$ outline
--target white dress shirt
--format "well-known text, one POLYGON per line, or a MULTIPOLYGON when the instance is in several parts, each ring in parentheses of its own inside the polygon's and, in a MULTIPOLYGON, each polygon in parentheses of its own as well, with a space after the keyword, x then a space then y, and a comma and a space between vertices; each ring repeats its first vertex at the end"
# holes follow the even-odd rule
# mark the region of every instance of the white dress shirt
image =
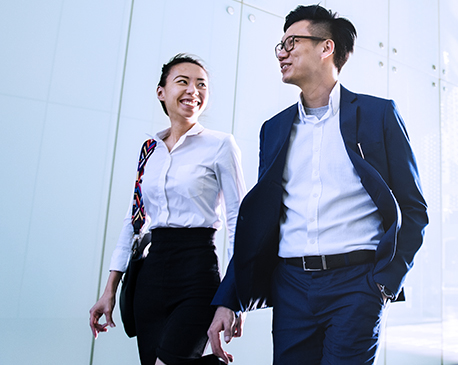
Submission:
POLYGON ((381 217, 375 205, 361 183, 360 178, 353 166, 346 151, 340 129, 340 84, 338 81, 329 96, 329 109, 319 120, 315 115, 307 115, 300 99, 298 103, 299 113, 293 125, 283 176, 283 200, 284 208, 281 222, 279 256, 283 258, 318 255, 338 254, 363 249, 375 249, 384 232, 381 217))
MULTIPOLYGON (((232 255, 236 221, 240 203, 246 192, 241 163, 241 153, 232 135, 207 129, 197 122, 186 134, 181 137, 170 152, 162 140, 169 135, 170 128, 160 132, 154 138, 157 142, 157 146, 146 164, 141 186, 143 199, 148 222, 143 229, 152 229, 161 227, 180 228, 204 227, 219 230, 222 226, 222 209, 225 216, 229 239, 229 255, 232 255)), ((110 270, 125 272, 130 256, 133 232, 131 221, 132 206, 130 204, 118 242, 111 259, 110 270)))

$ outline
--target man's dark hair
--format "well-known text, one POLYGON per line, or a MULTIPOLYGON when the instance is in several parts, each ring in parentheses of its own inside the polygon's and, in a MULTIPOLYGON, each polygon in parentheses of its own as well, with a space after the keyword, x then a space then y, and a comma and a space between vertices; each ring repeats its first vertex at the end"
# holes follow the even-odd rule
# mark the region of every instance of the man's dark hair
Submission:
POLYGON ((355 28, 352 23, 348 20, 339 16, 338 14, 324 8, 319 5, 304 6, 300 5, 285 17, 284 32, 294 23, 303 20, 307 20, 311 22, 310 30, 314 36, 332 39, 335 44, 334 63, 339 73, 354 49, 354 44, 357 33, 355 28))
MULTIPOLYGON (((196 65, 200 67, 208 74, 207 70, 206 70, 201 61, 199 61, 196 57, 183 53, 179 53, 169 60, 169 62, 163 65, 162 68, 161 76, 159 81, 158 86, 165 87, 166 85, 167 78, 170 73, 171 69, 176 65, 183 63, 191 63, 196 65)), ((166 107, 165 102, 161 101, 161 105, 166 115, 168 115, 166 107)))

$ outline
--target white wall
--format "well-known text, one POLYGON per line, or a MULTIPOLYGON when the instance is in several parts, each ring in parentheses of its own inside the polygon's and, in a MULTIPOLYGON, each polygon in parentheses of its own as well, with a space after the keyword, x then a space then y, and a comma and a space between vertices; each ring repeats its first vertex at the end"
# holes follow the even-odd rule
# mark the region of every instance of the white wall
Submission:
MULTIPOLYGON (((115 318, 118 327, 93 342, 88 324, 89 311, 106 280, 110 256, 118 236, 131 194, 139 146, 148 135, 168 125, 155 95, 161 65, 177 52, 190 52, 203 58, 211 73, 211 102, 201 121, 206 127, 233 133, 242 150, 244 173, 249 187, 256 183, 259 128, 263 121, 297 100, 298 88, 282 84, 273 49, 282 36, 283 17, 297 5, 297 1, 257 0, 78 0, 18 0, 0 3, 0 46, 0 167, 0 364, 138 364, 135 340, 125 337, 118 311, 115 318)), ((406 282, 407 302, 391 305, 378 364, 450 364, 458 362, 458 285, 456 281, 458 260, 458 196, 456 183, 458 175, 458 3, 454 0, 326 0, 321 3, 353 21, 358 31, 356 51, 342 71, 341 82, 352 90, 395 99, 405 120, 417 156, 431 221, 414 267, 406 282)), ((227 348, 236 356, 236 364, 271 364, 270 309, 249 314, 244 338, 235 340, 227 348)), ((224 265, 225 237, 222 231, 217 240, 224 265)))

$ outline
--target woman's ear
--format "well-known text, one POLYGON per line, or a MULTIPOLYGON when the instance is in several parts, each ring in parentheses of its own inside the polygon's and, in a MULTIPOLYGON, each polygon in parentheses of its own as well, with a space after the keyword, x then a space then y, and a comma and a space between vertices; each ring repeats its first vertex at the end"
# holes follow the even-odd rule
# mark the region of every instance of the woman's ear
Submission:
POLYGON ((156 91, 158 100, 163 101, 165 100, 164 91, 163 87, 162 86, 158 86, 156 91))

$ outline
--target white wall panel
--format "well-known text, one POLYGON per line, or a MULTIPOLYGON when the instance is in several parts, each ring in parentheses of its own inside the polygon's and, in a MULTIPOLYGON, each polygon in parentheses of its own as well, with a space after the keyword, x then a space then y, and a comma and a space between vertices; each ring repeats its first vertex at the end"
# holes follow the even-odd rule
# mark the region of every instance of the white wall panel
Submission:
MULTIPOLYGON (((276 0, 243 0, 244 5, 248 5, 256 8, 276 15, 281 17, 283 22, 286 15, 293 10, 299 5, 307 5, 309 4, 302 3, 295 0, 284 0, 280 1, 276 0)), ((283 23, 282 28, 283 30, 283 23)))
POLYGON ((327 0, 326 7, 339 14, 339 16, 349 19, 353 24, 357 31, 356 45, 376 54, 382 57, 386 57, 388 50, 388 0, 327 0))
POLYGON ((386 98, 388 94, 388 58, 359 47, 356 47, 354 52, 342 69, 339 79, 343 86, 354 92, 363 93, 386 98))
POLYGON ((411 0, 393 0, 389 2, 390 9, 389 16, 389 57, 396 61, 410 66, 421 72, 429 74, 439 78, 439 45, 438 0, 419 1, 411 0))
POLYGON ((51 102, 106 111, 111 111, 119 99, 118 79, 122 65, 124 54, 126 29, 130 7, 130 1, 120 0, 111 0, 95 1, 86 0, 75 2, 65 2, 63 8, 60 24, 49 99, 51 102))
MULTIPOLYGON (((48 318, 44 319, 35 317, 31 318, 13 319, 9 319, 2 324, 0 334, 1 351, 0 352, 0 363, 3 365, 16 365, 31 364, 35 365, 90 364, 90 338, 87 334, 88 321, 82 321, 81 318, 72 318, 70 312, 68 318, 48 318)), ((57 297, 60 293, 52 292, 46 293, 52 297, 57 297)))
POLYGON ((2 57, 0 71, 0 93, 42 100, 46 100, 48 95, 51 76, 60 22, 62 4, 61 0, 52 1, 42 0, 18 0, 16 1, 1 1, 0 6, 0 43, 2 50, 2 57))
POLYGON ((63 318, 70 316, 86 317, 87 299, 92 297, 90 284, 95 285, 93 278, 97 272, 96 268, 98 264, 96 253, 97 242, 101 240, 104 226, 103 215, 107 197, 105 188, 110 156, 109 128, 111 115, 107 113, 56 105, 49 105, 44 132, 37 177, 34 194, 27 253, 25 254, 26 266, 23 273, 19 311, 20 317, 63 318))
MULTIPOLYGON (((70 352, 76 352, 75 359, 89 359, 90 347, 90 337, 87 325, 87 308, 93 297, 91 287, 96 285, 93 279, 98 272, 97 243, 101 241, 103 223, 100 219, 100 212, 106 204, 106 194, 102 194, 106 175, 106 160, 109 149, 109 134, 110 114, 48 104, 44 124, 31 119, 25 119, 28 113, 40 111, 30 101, 26 104, 22 102, 25 112, 16 109, 16 115, 25 118, 20 130, 30 140, 30 133, 37 132, 30 144, 18 145, 31 157, 22 166, 24 173, 13 171, 22 181, 15 186, 20 189, 22 184, 30 183, 30 188, 17 192, 16 202, 11 202, 11 219, 21 223, 21 214, 25 213, 24 223, 19 228, 15 222, 11 225, 18 230, 17 238, 10 237, 7 251, 1 256, 9 258, 1 267, 9 269, 4 277, 13 277, 7 289, 11 296, 2 297, 1 302, 9 311, 1 311, 11 319, 2 321, 2 356, 13 360, 4 364, 59 364, 70 352), (18 351, 17 343, 21 348, 40 349, 37 351, 18 351)), ((19 161, 24 160, 23 152, 18 152, 19 161)), ((9 105, 15 105, 19 104, 11 100, 9 105)), ((7 227, 6 232, 16 233, 7 227)), ((14 146, 10 146, 9 151, 14 151, 14 146)), ((2 240, 6 237, 2 229, 2 240)), ((34 118, 41 116, 37 112, 34 118)))
POLYGON ((0 299, 0 323, 7 318, 16 318, 18 314, 21 289, 21 280, 25 266, 25 255, 28 247, 30 222, 33 217, 32 210, 39 159, 39 154, 46 115, 46 102, 0 95, 0 164, 1 168, 0 181, 0 230, 1 234, 0 255, 0 292, 5 293, 0 299))
POLYGON ((453 83, 454 85, 458 85, 458 40, 457 36, 458 32, 458 1, 452 0, 439 0, 439 7, 440 11, 439 15, 440 53, 440 77, 449 82, 453 83))

